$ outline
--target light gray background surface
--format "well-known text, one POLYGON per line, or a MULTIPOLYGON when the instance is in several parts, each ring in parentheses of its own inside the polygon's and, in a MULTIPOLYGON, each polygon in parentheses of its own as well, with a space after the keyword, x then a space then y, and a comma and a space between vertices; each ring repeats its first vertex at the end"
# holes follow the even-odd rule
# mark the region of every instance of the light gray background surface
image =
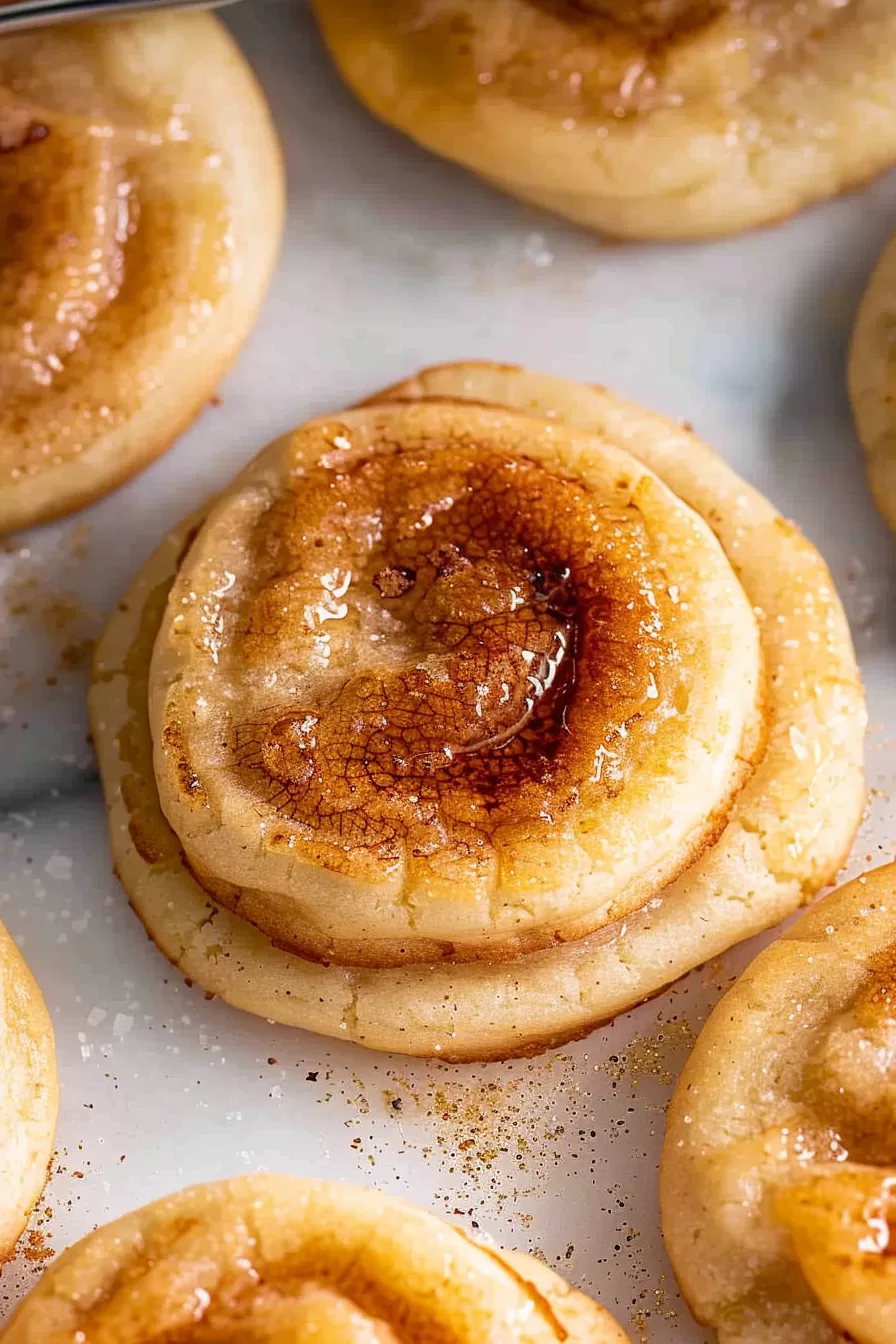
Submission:
MULTIPOLYGON (((888 796, 896 777, 896 547, 871 505, 844 391, 845 348, 855 307, 874 260, 896 222, 896 177, 767 232, 698 247, 609 246, 510 201, 374 123, 338 83, 302 4, 250 0, 226 14, 268 91, 287 154, 290 209, 283 257, 264 314, 220 398, 168 455, 127 487, 78 516, 12 540, 0 557, 0 804, 0 910, 43 986, 56 1026, 63 1093, 57 1168, 36 1221, 56 1250, 111 1217, 189 1182, 266 1168, 338 1176, 402 1193, 501 1243, 540 1251, 576 1283, 594 1291, 638 1338, 657 1344, 695 1344, 702 1336, 679 1301, 660 1245, 655 1187, 665 1101, 689 1043, 719 991, 756 948, 744 948, 584 1042, 536 1061, 461 1069, 375 1055, 246 1017, 188 988, 148 942, 112 876, 84 714, 88 646, 107 611, 166 528, 229 478, 266 441, 314 412, 340 407, 426 363, 469 356, 514 361, 611 386, 651 407, 689 420, 727 459, 799 523, 826 554, 850 615, 870 699, 869 776, 874 792, 851 872, 894 856, 896 811, 888 796)), ((21 1256, 0 1275, 0 1319, 40 1265, 21 1256)))

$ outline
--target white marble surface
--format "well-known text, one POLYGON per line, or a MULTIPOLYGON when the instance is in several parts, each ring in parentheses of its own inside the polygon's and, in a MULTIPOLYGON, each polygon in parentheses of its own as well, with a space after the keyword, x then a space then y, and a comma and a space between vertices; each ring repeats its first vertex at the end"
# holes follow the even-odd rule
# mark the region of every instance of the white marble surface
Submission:
MULTIPOLYGON (((57 1249, 106 1218, 190 1181, 261 1168, 324 1172, 400 1191, 509 1245, 539 1248, 578 1284, 594 1289, 633 1331, 656 1344, 693 1344, 702 1337, 676 1298, 657 1227, 655 1176, 666 1098, 688 1036, 749 948, 555 1058, 463 1070, 374 1056, 250 1019, 187 988, 147 942, 111 875, 84 714, 87 641, 164 529, 226 479, 269 438, 313 412, 340 406, 426 362, 469 356, 512 360, 609 384, 649 405, 687 419, 821 545, 848 606, 872 704, 868 771, 877 790, 851 869, 892 856, 896 814, 886 795, 896 782, 896 548, 870 504, 843 388, 844 349, 858 296, 884 239, 896 225, 896 177, 769 232, 700 247, 606 246, 505 199, 372 122, 337 83, 302 5, 248 0, 226 14, 267 87, 285 145, 290 179, 290 215, 283 258, 262 320, 214 406, 165 458, 129 486, 77 517, 14 539, 0 559, 0 798, 10 811, 0 823, 0 909, 44 987, 56 1024, 63 1087, 59 1163, 39 1219, 57 1249)), ((21 1257, 0 1276, 0 1317, 38 1268, 21 1257)))

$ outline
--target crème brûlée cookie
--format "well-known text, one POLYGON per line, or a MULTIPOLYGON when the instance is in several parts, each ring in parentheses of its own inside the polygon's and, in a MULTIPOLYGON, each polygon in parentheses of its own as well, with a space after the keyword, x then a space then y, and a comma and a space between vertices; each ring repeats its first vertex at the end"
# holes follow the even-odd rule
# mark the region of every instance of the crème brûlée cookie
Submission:
POLYGON ((896 949, 896 865, 888 865, 852 882, 822 901, 752 963, 712 1014, 682 1075, 670 1109, 661 1172, 662 1218, 667 1247, 684 1294, 698 1319, 716 1328, 721 1344, 888 1344, 896 1338, 896 949))
POLYGON ((302 1344, 401 1344, 405 1341, 449 1341, 462 1344, 627 1344, 627 1337, 608 1312, 533 1257, 479 1245, 459 1230, 403 1201, 336 1182, 264 1174, 192 1187, 138 1210, 90 1234, 52 1264, 0 1334, 5 1344, 32 1344, 65 1339, 85 1340, 87 1344, 134 1344, 163 1338, 184 1341, 292 1341, 302 1344))
POLYGON ((462 164, 510 192, 594 229, 622 236, 676 240, 724 234, 775 221, 864 181, 896 162, 896 11, 887 0, 501 0, 314 0, 324 37, 347 83, 373 112, 433 151, 462 164))
POLYGON ((110 621, 98 652, 90 710, 108 804, 116 871, 152 938, 189 978, 244 1009, 374 1047, 464 1060, 529 1053, 588 1031, 738 940, 780 920, 833 875, 849 846, 861 811, 864 702, 843 613, 818 552, 691 434, 602 390, 486 363, 435 368, 356 409, 312 422, 268 447, 200 519, 185 524, 164 542, 110 621))
POLYGON ((9 1257, 44 1186, 52 1156, 58 1104, 58 1091, 54 1039, 49 1016, 39 989, 8 932, 0 924, 0 1264, 9 1257))
POLYGON ((107 492, 159 455, 203 408, 249 331, 263 297, 278 249, 283 205, 281 154, 264 99, 246 62, 224 27, 209 15, 171 13, 121 21, 45 28, 0 39, 0 387, 0 533, 69 512, 107 492))
POLYGON ((850 396, 859 437, 867 453, 870 482, 878 506, 892 528, 896 531, 896 237, 885 249, 861 303, 851 342, 848 371, 850 396))

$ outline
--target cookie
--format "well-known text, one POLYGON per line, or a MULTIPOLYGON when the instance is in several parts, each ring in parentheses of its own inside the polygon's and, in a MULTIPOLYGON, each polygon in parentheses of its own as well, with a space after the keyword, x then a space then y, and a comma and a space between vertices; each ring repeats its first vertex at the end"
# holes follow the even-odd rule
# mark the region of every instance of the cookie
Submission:
POLYGON ((384 1049, 464 1060, 531 1053, 585 1033, 739 940, 781 920, 834 875, 851 842, 863 804, 864 702, 843 613, 818 552, 691 433, 599 390, 494 364, 437 368, 388 391, 380 404, 313 423, 265 451, 208 514, 174 531, 111 618, 98 652, 91 708, 118 873, 150 935, 188 978, 250 1012, 384 1049), (486 479, 421 474, 416 489, 397 490, 404 540, 380 563, 390 513, 364 473, 386 448, 416 471, 415 454, 452 443, 466 450, 510 446, 518 482, 504 481, 492 454, 486 479), (711 739, 712 677, 687 697, 688 671, 701 668, 702 612, 671 613, 697 575, 688 555, 717 594, 710 607, 727 712, 711 739), (638 582, 648 605, 631 625, 632 527, 642 527, 647 565, 650 508, 668 523, 665 584, 638 582), (683 814, 669 800, 695 797, 688 762, 711 746, 702 787, 722 791, 714 817, 702 791, 703 838, 671 881, 662 864, 680 861, 683 814), (568 644, 581 652, 581 684, 557 675, 526 705, 538 643, 569 619, 568 644), (576 520, 582 490, 601 518, 595 529, 612 562, 600 581, 587 568, 576 520), (416 568, 401 548, 454 514, 462 523, 455 552, 440 545, 416 568), (534 547, 511 579, 495 577, 516 533, 550 517, 552 542, 525 532, 534 547), (659 865, 640 828, 660 799, 667 855, 659 865), (643 865, 609 896, 600 872, 639 858, 643 865), (599 491, 584 485, 581 463, 613 465, 599 491), (425 744, 399 741, 395 725, 428 725, 425 744), (549 466, 553 480, 526 496, 527 472, 549 466), (640 771, 625 757, 626 734, 641 735, 640 771), (340 528, 357 552, 328 554, 340 528), (309 480, 321 487, 322 513, 310 507, 309 480), (568 793, 571 763, 592 760, 568 793), (524 683, 509 670, 517 654, 528 669, 524 683), (482 871, 498 880, 477 903, 482 871), (592 660, 595 638, 618 646, 592 660), (494 506, 502 518, 466 525, 494 506), (555 565, 547 602, 536 595, 555 565), (726 739, 743 768, 733 777, 726 739), (289 680, 316 667, 316 683, 289 680), (481 734, 460 742, 458 723, 481 734), (479 536, 493 567, 468 541, 479 536), (465 602, 481 603, 478 626, 465 602), (514 606, 524 629, 505 619, 514 606))
POLYGON ((669 1113, 661 1172, 662 1219, 667 1248, 684 1294, 697 1318, 716 1329, 721 1344, 887 1344, 896 1326, 896 1280, 887 1230, 896 1222, 896 1148, 893 1137, 896 1034, 896 864, 871 872, 824 899, 754 961, 712 1013, 681 1076, 669 1113))
POLYGON ((130 1214, 88 1235, 52 1264, 0 1334, 6 1344, 27 1344, 52 1337, 89 1338, 92 1344, 133 1344, 165 1335, 206 1341, 255 1340, 320 1340, 322 1344, 396 1344, 402 1339, 442 1339, 471 1344, 499 1338, 507 1344, 626 1344, 627 1337, 606 1311, 534 1258, 478 1245, 459 1230, 403 1201, 341 1183, 264 1174, 192 1187, 130 1214))
POLYGON ((207 14, 168 13, 121 21, 45 27, 0 38, 0 216, 4 250, 0 294, 0 361, 4 391, 0 425, 0 533, 68 513, 108 492, 162 453, 204 407, 254 322, 276 258, 283 210, 283 177, 278 142, 255 78, 223 24, 207 14))
POLYGON ((467 167, 503 189, 590 228, 618 236, 673 240, 723 235, 775 221, 872 178, 896 160, 896 16, 888 0, 742 2, 738 0, 440 0, 381 0, 314 0, 323 35, 345 80, 372 112, 428 148, 467 167))

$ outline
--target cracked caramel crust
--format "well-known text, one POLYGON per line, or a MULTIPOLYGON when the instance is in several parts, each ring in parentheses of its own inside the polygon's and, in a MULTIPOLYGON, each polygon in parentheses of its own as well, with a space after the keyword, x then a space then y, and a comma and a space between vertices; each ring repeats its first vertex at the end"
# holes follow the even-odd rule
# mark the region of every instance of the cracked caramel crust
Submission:
POLYGON ((153 771, 147 693, 150 658, 171 584, 196 523, 183 525, 159 550, 110 622, 97 655, 90 711, 106 795, 115 868, 148 934, 189 979, 244 1010, 374 1048, 459 1061, 521 1057, 581 1036, 742 939, 778 922, 833 877, 848 850, 862 809, 863 699, 843 613, 822 560, 808 543, 690 432, 594 388, 502 365, 469 363, 430 369, 382 394, 385 399, 455 398, 469 405, 508 405, 624 443, 711 521, 759 616, 768 676, 768 740, 764 754, 737 798, 719 838, 644 911, 580 941, 501 963, 435 964, 384 969, 319 965, 278 948, 249 923, 210 899, 186 868, 182 847, 161 812, 153 771))
POLYGON ((373 8, 360 0, 316 0, 315 6, 328 47, 350 87, 374 113, 428 148, 471 169, 498 187, 600 232, 623 237, 681 239, 720 236, 781 221, 807 205, 863 184, 896 161, 896 16, 888 0, 800 0, 497 0, 486 6, 474 0, 387 0, 373 8))
POLYGON ((113 25, 87 24, 6 36, 0 42, 0 370, 4 396, 0 414, 0 532, 63 515, 107 492, 159 455, 202 409, 239 347, 263 297, 279 240, 283 187, 278 145, 261 92, 225 28, 209 15, 145 16, 113 25))
POLYGON ((613 740, 612 762, 602 768, 621 788, 639 728, 670 681, 683 706, 688 693, 673 669, 678 653, 665 642, 669 601, 652 570, 649 539, 626 519, 626 501, 606 510, 582 481, 565 480, 532 459, 471 450, 436 453, 381 455, 352 467, 341 480, 311 479, 264 515, 253 555, 274 557, 275 575, 254 596, 240 650, 248 663, 287 660, 295 651, 298 607, 313 597, 295 575, 308 544, 315 491, 324 491, 327 503, 317 535, 339 599, 351 584, 376 590, 387 629, 401 625, 414 661, 395 670, 372 665, 347 678, 321 708, 298 705, 235 728, 233 743, 239 770, 284 819, 305 823, 322 842, 344 850, 349 865, 358 850, 374 852, 393 863, 407 847, 420 857, 445 851, 447 841, 469 857, 501 826, 542 816, 554 826, 578 803, 594 768, 594 748, 613 740), (336 542, 340 514, 376 515, 381 537, 367 568, 336 542), (624 739, 615 729, 631 725, 624 739))
POLYGON ((49 1337, 89 1338, 92 1344, 115 1344, 160 1338, 225 1344, 236 1337, 256 1341, 313 1338, 323 1344, 398 1344, 415 1339, 473 1344, 499 1339, 507 1344, 626 1344, 627 1336, 605 1310, 531 1257, 480 1246, 455 1228, 402 1201, 339 1183, 280 1175, 256 1175, 189 1188, 128 1215, 89 1235, 55 1260, 0 1334, 6 1344, 34 1344, 49 1337))
MULTIPOLYGON (((632 579, 611 596, 599 553, 582 555, 581 544, 598 527, 594 506, 581 485, 561 482, 536 462, 470 450, 465 453, 380 455, 349 470, 332 493, 328 476, 308 482, 264 516, 255 554, 306 548, 315 492, 328 492, 320 536, 331 571, 379 594, 386 622, 403 626, 416 662, 375 676, 367 668, 348 678, 320 711, 299 705, 234 730, 239 767, 284 817, 310 826, 323 841, 348 850, 375 850, 395 862, 398 842, 422 856, 443 848, 448 835, 467 852, 508 815, 512 818, 543 809, 553 817, 571 807, 591 762, 576 761, 576 744, 592 740, 587 720, 598 714, 628 717, 644 707, 650 674, 647 663, 663 659, 659 640, 638 639, 638 627, 647 614, 632 579), (340 512, 377 514, 383 538, 365 572, 335 539, 340 512), (432 499, 453 503, 430 515, 432 499)), ((302 555, 277 556, 276 574, 255 596, 242 645, 247 661, 289 656, 301 594, 293 577, 302 555)))
POLYGON ((896 1280, 891 1245, 896 1228, 893 1058, 896 1050, 896 865, 887 865, 853 881, 825 898, 754 961, 712 1014, 681 1077, 670 1111, 661 1169, 661 1203, 667 1247, 683 1291, 697 1319, 716 1328, 723 1344, 836 1344, 847 1337, 861 1344, 888 1344, 896 1314, 896 1280))

